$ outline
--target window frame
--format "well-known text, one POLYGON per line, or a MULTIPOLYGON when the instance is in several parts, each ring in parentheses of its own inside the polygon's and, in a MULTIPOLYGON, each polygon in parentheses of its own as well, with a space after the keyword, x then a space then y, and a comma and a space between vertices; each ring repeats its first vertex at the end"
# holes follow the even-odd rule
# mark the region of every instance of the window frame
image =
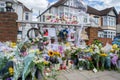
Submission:
POLYGON ((29 20, 29 13, 25 13, 25 20, 29 20))

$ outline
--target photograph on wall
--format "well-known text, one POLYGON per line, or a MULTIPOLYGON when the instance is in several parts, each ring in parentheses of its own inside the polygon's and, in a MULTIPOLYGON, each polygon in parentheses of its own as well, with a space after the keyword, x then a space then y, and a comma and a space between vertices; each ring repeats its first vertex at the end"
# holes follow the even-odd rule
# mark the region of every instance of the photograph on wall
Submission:
POLYGON ((75 41, 75 31, 72 29, 70 29, 68 35, 68 41, 75 41))
POLYGON ((48 28, 44 28, 43 31, 43 33, 44 37, 48 37, 49 33, 48 32, 48 28))
POLYGON ((49 34, 49 37, 56 37, 56 32, 55 28, 49 28, 49 32, 48 30, 49 34))

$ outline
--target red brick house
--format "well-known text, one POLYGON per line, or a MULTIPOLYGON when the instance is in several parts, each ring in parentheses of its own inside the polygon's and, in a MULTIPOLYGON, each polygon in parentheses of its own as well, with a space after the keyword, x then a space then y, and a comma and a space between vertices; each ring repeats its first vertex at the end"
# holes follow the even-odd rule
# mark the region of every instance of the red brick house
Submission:
POLYGON ((87 13, 90 13, 88 14, 92 17, 91 18, 95 20, 95 23, 98 25, 94 25, 94 24, 90 26, 90 27, 86 29, 87 33, 88 33, 89 39, 87 42, 89 44, 91 44, 95 38, 96 39, 97 39, 104 43, 104 46, 108 41, 108 43, 112 43, 112 39, 116 36, 116 26, 117 22, 116 22, 118 14, 117 16, 117 12, 114 7, 108 8, 105 9, 100 11, 96 9, 89 6, 88 7, 87 13))

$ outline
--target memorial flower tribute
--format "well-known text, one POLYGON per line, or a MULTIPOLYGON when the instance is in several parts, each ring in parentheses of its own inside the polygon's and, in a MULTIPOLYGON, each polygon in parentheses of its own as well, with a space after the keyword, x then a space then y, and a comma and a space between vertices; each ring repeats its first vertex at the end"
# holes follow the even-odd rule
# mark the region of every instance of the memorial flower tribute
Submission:
MULTIPOLYGON (((73 69, 84 70, 82 69, 88 70, 92 70, 95 72, 99 71, 100 70, 104 71, 106 69, 118 69, 118 67, 119 49, 118 45, 114 44, 115 45, 106 44, 106 46, 103 46, 99 41, 95 42, 91 45, 90 46, 86 46, 86 48, 80 48, 80 47, 75 45, 72 43, 65 41, 67 42, 60 42, 62 43, 58 45, 54 43, 54 41, 53 39, 51 44, 49 44, 50 42, 46 45, 41 43, 48 42, 48 40, 46 40, 40 41, 43 39, 36 38, 34 39, 30 39, 29 41, 17 43, 9 42, 0 42, 0 78, 6 80, 17 80, 19 79, 24 80, 28 79, 35 80, 39 79, 44 80, 48 80, 51 78, 53 78, 57 80, 57 74, 58 76, 61 70, 73 69)), ((65 30, 66 34, 68 33, 65 30)))

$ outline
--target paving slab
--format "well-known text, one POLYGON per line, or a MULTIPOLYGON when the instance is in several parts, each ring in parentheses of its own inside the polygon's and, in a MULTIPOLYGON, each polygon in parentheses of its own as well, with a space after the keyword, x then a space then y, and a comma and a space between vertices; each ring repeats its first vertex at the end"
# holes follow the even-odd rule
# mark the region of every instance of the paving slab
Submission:
POLYGON ((92 71, 82 70, 84 71, 76 70, 63 70, 65 71, 61 71, 59 77, 58 75, 58 80, 120 80, 120 73, 113 71, 100 71, 96 73, 95 73, 92 71))

